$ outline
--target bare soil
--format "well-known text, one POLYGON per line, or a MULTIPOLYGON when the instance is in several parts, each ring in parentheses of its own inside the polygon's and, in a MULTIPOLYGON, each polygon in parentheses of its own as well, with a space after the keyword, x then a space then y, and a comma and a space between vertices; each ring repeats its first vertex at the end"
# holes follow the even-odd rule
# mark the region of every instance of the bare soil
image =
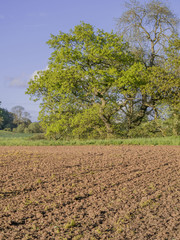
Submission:
POLYGON ((158 240, 178 240, 180 235, 180 209, 179 180, 180 170, 179 166, 180 156, 180 148, 173 146, 124 146, 67 146, 37 147, 0 147, 1 180, 0 187, 0 239, 38 239, 42 240, 53 239, 93 240, 97 239, 134 240, 132 239, 143 240, 149 239, 158 240))

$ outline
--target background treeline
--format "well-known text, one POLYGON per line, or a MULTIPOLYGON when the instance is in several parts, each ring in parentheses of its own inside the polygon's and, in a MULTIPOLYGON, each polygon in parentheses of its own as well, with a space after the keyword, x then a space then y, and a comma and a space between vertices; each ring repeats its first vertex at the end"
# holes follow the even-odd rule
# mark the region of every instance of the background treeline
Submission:
POLYGON ((34 122, 32 123, 30 119, 30 114, 27 112, 25 110, 22 106, 16 106, 12 108, 11 112, 5 109, 0 107, 0 130, 17 132, 18 133, 40 133, 42 132, 42 128, 40 126, 39 122, 34 122))
MULTIPOLYGON (((179 114, 174 113, 169 107, 164 108, 166 109, 162 109, 163 113, 163 115, 157 120, 150 120, 146 119, 138 126, 132 129, 127 133, 123 128, 123 124, 122 127, 122 133, 117 136, 122 137, 159 137, 164 136, 162 137, 169 136, 178 136, 180 133, 180 119, 179 114)), ((9 131, 20 133, 42 133, 44 132, 39 122, 31 122, 29 113, 25 112, 24 113, 24 108, 20 106, 16 106, 13 110, 18 110, 23 112, 19 117, 18 113, 16 111, 12 112, 10 112, 4 108, 0 108, 0 130, 9 131)), ((91 134, 90 137, 88 138, 92 138, 91 134)))

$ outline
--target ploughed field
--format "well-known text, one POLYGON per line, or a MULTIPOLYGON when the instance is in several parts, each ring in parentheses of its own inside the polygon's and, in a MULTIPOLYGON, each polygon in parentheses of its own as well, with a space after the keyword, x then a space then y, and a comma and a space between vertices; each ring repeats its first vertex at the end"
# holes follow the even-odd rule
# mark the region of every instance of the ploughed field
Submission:
POLYGON ((178 240, 180 235, 180 209, 179 180, 180 170, 179 166, 180 156, 180 148, 173 146, 124 146, 63 146, 41 147, 0 147, 1 180, 0 187, 0 239, 66 239, 85 239, 89 240, 100 239, 125 239, 129 240, 133 239, 142 240, 148 239, 159 240, 178 240))

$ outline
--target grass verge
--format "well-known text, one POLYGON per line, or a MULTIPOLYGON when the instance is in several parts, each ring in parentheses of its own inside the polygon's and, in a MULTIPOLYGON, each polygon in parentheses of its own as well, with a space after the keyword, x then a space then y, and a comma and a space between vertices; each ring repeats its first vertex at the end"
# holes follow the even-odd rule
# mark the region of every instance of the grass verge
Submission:
POLYGON ((144 138, 124 139, 110 139, 98 140, 94 139, 90 140, 78 140, 80 139, 74 140, 54 140, 38 139, 38 134, 30 134, 20 133, 6 132, 1 130, 0 133, 0 146, 54 146, 63 145, 61 146, 70 145, 176 145, 180 146, 180 136, 163 137, 149 138, 144 138))

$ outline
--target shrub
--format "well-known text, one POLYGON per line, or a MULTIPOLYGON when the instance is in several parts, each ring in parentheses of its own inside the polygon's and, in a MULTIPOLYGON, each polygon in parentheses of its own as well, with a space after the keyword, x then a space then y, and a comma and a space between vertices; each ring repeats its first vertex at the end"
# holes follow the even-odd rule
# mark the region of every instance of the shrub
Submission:
POLYGON ((159 125, 156 121, 152 120, 153 121, 143 123, 139 126, 138 126, 135 128, 130 130, 128 134, 128 137, 132 138, 141 137, 158 137, 163 136, 162 131, 162 130, 159 125))
POLYGON ((25 128, 26 133, 42 133, 43 132, 41 127, 39 123, 40 122, 34 122, 30 124, 26 130, 25 128))
POLYGON ((46 139, 43 133, 37 133, 39 134, 34 134, 31 138, 30 136, 30 140, 37 140, 46 139))
MULTIPOLYGON (((19 133, 23 133, 25 128, 25 125, 23 124, 22 124, 18 125, 18 126, 15 131, 15 132, 19 133)), ((13 130, 14 130, 14 129, 13 128, 13 130)))
POLYGON ((4 131, 11 131, 11 128, 5 128, 4 131))
POLYGON ((28 128, 27 126, 24 130, 24 133, 31 133, 28 128))

